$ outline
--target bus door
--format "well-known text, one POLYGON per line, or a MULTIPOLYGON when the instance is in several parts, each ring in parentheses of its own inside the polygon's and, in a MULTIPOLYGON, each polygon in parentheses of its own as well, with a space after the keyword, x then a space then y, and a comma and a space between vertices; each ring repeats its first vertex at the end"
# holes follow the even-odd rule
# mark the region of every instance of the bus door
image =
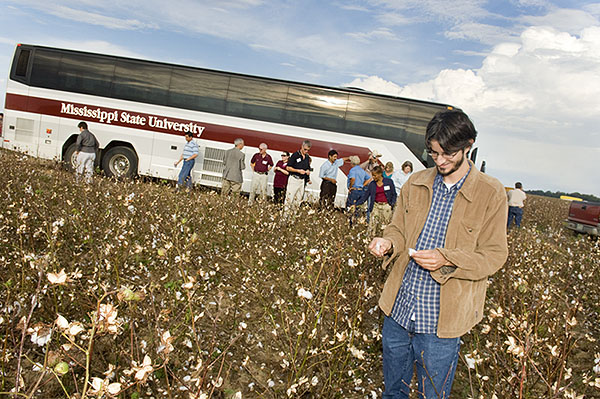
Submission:
POLYGON ((151 169, 153 175, 164 179, 177 180, 180 171, 182 166, 181 162, 176 168, 173 163, 179 159, 182 154, 186 141, 184 136, 154 132, 154 139, 152 145, 151 169))
POLYGON ((53 159, 60 160, 58 149, 59 136, 60 118, 54 116, 42 115, 40 125, 38 140, 38 157, 48 159, 53 159))

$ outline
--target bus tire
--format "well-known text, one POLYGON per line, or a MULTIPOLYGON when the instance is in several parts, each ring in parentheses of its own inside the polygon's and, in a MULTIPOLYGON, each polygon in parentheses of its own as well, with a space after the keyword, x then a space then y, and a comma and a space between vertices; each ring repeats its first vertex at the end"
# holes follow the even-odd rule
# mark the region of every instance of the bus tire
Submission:
POLYGON ((64 166, 68 171, 75 171, 76 169, 76 154, 75 156, 76 148, 76 144, 72 143, 67 149, 64 156, 63 160, 64 166))
POLYGON ((122 146, 118 146, 110 149, 102 156, 102 169, 107 177, 124 178, 132 178, 137 174, 138 160, 136 153, 131 148, 122 146))

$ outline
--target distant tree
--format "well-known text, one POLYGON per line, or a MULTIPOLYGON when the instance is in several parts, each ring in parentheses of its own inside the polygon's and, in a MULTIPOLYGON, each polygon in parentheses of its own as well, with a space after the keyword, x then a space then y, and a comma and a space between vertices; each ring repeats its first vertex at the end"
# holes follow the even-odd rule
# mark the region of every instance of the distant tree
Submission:
POLYGON ((550 197, 555 198, 559 198, 564 195, 584 199, 582 200, 593 202, 600 202, 600 198, 591 194, 582 194, 578 192, 567 193, 558 191, 555 192, 539 190, 524 190, 529 194, 550 197))

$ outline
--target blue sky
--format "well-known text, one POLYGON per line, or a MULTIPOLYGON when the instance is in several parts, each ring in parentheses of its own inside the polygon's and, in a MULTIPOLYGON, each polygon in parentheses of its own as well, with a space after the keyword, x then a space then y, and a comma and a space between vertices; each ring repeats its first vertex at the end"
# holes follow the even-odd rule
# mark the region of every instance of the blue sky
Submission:
POLYGON ((600 2, 584 1, 511 0, 503 1, 465 0, 365 0, 361 1, 235 0, 190 0, 72 1, 2 0, 0 4, 0 108, 4 106, 4 93, 9 64, 16 42, 38 44, 135 57, 333 86, 358 86, 373 91, 452 104, 461 108, 471 116, 479 132, 479 160, 486 159, 487 172, 497 177, 508 187, 521 180, 526 189, 573 191, 600 195, 600 180, 597 176, 600 154, 600 2))

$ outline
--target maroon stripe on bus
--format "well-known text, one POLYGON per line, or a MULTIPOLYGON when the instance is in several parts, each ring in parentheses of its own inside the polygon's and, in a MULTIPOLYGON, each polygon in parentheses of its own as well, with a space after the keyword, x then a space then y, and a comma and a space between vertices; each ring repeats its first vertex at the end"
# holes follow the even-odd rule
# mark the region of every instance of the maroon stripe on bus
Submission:
MULTIPOLYGON (((151 114, 93 105, 54 100, 8 93, 6 97, 5 108, 17 111, 28 112, 108 125, 112 125, 183 136, 186 132, 149 125, 150 118, 163 122, 165 118, 170 122, 189 126, 192 130, 194 125, 199 129, 204 128, 200 134, 195 136, 205 140, 227 143, 232 143, 237 138, 243 138, 246 146, 257 147, 263 142, 267 144, 270 150, 292 152, 299 150, 304 138, 281 134, 277 134, 260 131, 176 118, 163 115, 151 114), (117 117, 109 123, 99 121, 99 117, 95 118, 61 112, 66 103, 67 107, 82 109, 87 108, 90 112, 101 111, 117 117), (144 117, 144 124, 127 123, 128 114, 139 121, 144 117)), ((363 161, 368 158, 369 148, 327 141, 311 139, 312 146, 310 152, 311 156, 326 158, 329 151, 333 148, 339 153, 339 157, 346 157, 352 155, 358 155, 363 161)), ((341 169, 347 174, 351 165, 347 163, 341 169)))

